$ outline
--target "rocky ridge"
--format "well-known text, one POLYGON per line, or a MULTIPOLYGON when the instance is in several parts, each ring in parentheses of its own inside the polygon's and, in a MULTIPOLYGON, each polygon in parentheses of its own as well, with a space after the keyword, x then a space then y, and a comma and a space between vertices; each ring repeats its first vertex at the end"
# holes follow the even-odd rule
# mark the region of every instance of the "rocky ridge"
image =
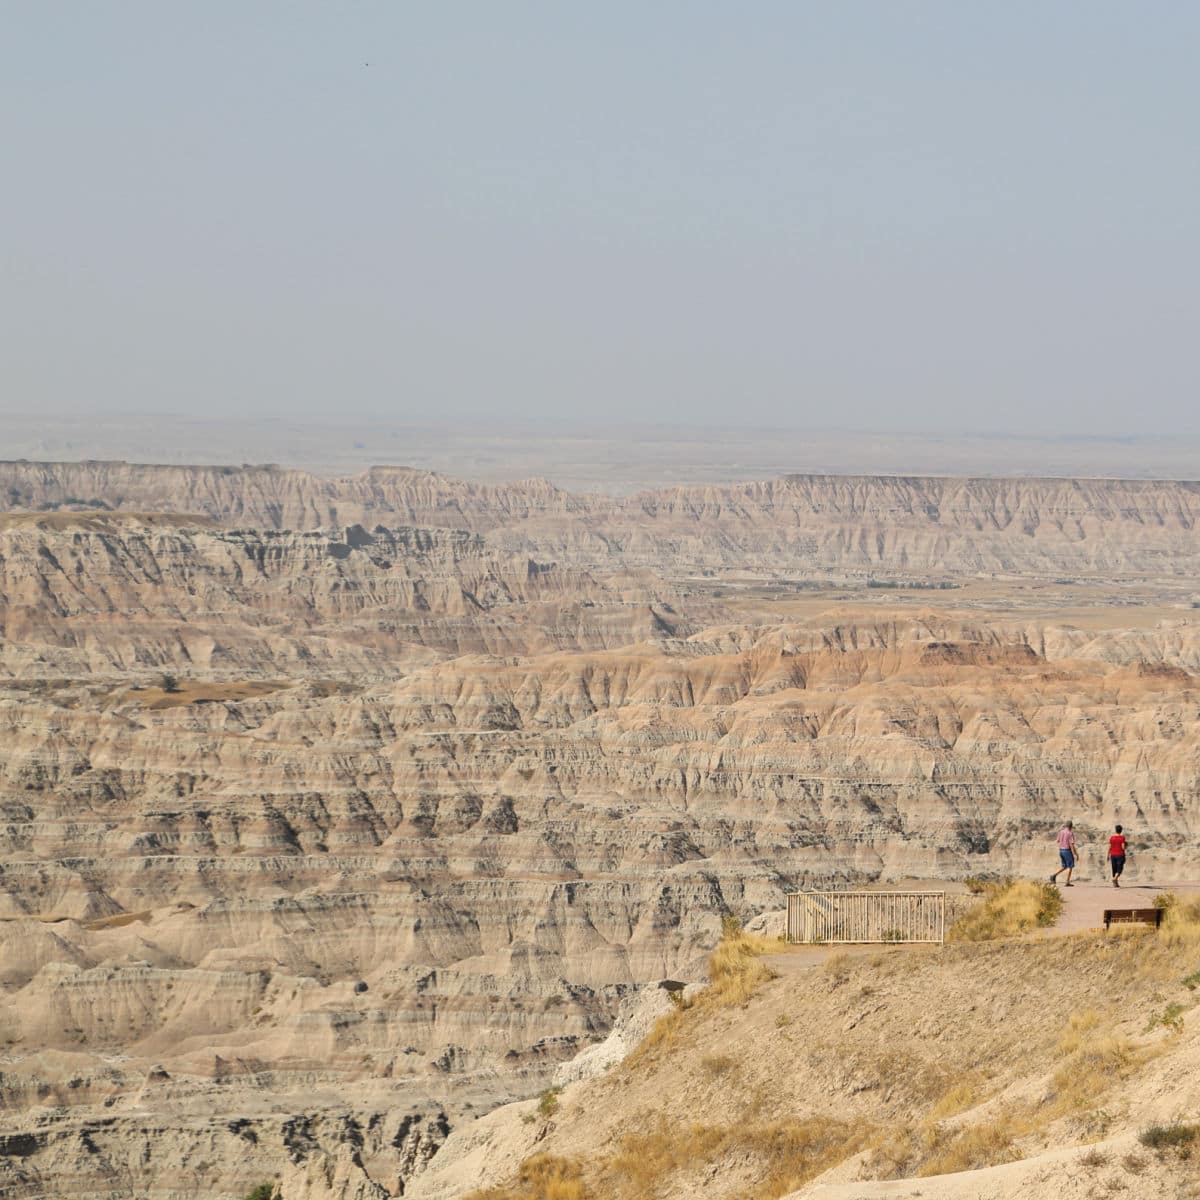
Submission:
POLYGON ((798 475, 739 485, 670 488, 624 497, 569 493, 544 480, 482 485, 399 467, 379 467, 338 480, 263 465, 235 468, 152 466, 107 462, 59 463, 0 462, 0 501, 11 511, 49 511, 76 508, 195 513, 228 525, 295 530, 375 525, 457 529, 486 534, 496 550, 556 558, 569 554, 578 565, 619 562, 670 573, 715 569, 775 568, 793 571, 876 570, 973 574, 983 571, 1043 575, 1108 572, 1172 578, 1194 576, 1200 561, 1200 483, 1183 481, 798 475))

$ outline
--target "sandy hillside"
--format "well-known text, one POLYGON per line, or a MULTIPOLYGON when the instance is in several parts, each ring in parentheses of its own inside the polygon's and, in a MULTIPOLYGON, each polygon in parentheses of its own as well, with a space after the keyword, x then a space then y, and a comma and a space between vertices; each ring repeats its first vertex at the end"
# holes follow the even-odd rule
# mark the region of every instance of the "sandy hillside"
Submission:
POLYGON ((675 1013, 620 1067, 602 1079, 571 1085, 552 1104, 512 1106, 453 1136, 411 1193, 434 1200, 491 1182, 488 1200, 553 1197, 623 1200, 635 1197, 790 1197, 794 1200, 867 1200, 874 1197, 995 1198, 1117 1195, 1174 1198, 1191 1195, 1200 1140, 1167 1150, 1141 1144, 1139 1131, 1200 1120, 1200 1010, 1196 1006, 1200 943, 1194 926, 1189 934, 1086 934, 847 955, 772 959, 782 969, 741 1003, 737 987, 722 1001, 720 982, 688 1010, 675 1013))

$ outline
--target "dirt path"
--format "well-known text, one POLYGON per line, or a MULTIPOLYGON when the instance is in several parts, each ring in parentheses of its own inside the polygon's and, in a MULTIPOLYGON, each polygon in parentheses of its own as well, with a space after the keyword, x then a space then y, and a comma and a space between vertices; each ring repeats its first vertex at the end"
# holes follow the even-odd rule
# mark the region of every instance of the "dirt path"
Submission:
POLYGON ((862 944, 796 945, 782 951, 763 956, 763 961, 780 975, 791 975, 821 965, 830 958, 836 956, 855 957, 936 951, 938 947, 933 944, 913 944, 871 943, 862 944))
POLYGON ((1055 926, 1043 931, 1043 935, 1056 935, 1103 927, 1103 910, 1111 908, 1152 908, 1157 895, 1166 891, 1188 896, 1200 895, 1200 883, 1138 883, 1115 889, 1109 883, 1089 882, 1076 882, 1069 887, 1060 888, 1064 901, 1063 913, 1055 926))

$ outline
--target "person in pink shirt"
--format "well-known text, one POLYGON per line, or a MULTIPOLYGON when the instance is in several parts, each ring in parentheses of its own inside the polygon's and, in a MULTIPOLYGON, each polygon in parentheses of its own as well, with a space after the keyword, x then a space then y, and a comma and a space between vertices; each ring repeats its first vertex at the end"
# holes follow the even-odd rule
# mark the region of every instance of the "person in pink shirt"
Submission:
POLYGON ((1077 847, 1073 829, 1073 822, 1068 820, 1057 835, 1057 843, 1059 851, 1061 865, 1058 871, 1048 877, 1051 883, 1057 883, 1058 875, 1066 871, 1065 887, 1073 886, 1071 880, 1072 873, 1076 863, 1077 847))

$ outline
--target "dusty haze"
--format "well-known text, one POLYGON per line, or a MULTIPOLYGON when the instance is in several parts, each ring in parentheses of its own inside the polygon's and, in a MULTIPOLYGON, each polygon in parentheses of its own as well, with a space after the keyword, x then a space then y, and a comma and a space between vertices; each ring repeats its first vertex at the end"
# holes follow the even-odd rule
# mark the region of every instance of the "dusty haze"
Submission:
POLYGON ((198 415, 126 414, 59 416, 15 412, 4 421, 3 457, 38 461, 123 460, 142 463, 207 464, 273 463, 326 475, 353 474, 379 465, 400 465, 478 481, 497 482, 543 477, 566 489, 622 494, 675 484, 739 482, 800 473, 1095 477, 1191 479, 1200 476, 1200 437, 1141 435, 1116 437, 1081 432, 1054 437, 1017 434, 919 433, 885 429, 872 433, 824 428, 758 428, 751 424, 630 423, 622 425, 576 419, 534 422, 490 416, 471 422, 375 418, 301 419, 294 417, 230 420, 198 415))

